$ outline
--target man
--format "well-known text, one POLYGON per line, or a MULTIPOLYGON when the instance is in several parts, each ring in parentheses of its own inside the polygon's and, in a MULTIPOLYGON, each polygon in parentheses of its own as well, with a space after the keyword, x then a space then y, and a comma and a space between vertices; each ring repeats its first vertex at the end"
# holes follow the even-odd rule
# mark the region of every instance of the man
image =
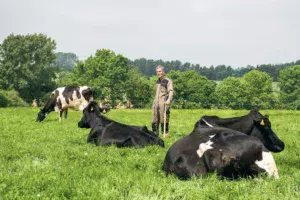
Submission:
POLYGON ((157 135, 159 135, 159 122, 161 125, 161 130, 163 134, 164 132, 164 127, 167 133, 162 137, 167 138, 168 136, 169 126, 170 110, 170 106, 173 96, 173 81, 165 77, 164 67, 160 65, 159 64, 156 68, 156 73, 158 77, 158 79, 156 83, 156 93, 155 98, 153 102, 152 115, 152 128, 153 132, 157 135), (164 115, 166 115, 166 119, 165 128, 164 126, 164 115))

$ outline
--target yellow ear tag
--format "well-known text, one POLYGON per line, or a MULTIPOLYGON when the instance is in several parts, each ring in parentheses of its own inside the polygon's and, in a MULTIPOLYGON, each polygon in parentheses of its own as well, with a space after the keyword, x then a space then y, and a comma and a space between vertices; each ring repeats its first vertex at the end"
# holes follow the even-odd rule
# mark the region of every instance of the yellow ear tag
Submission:
POLYGON ((263 119, 260 123, 263 127, 265 124, 263 119))
POLYGON ((92 107, 91 106, 90 111, 93 111, 94 109, 94 107, 92 107))

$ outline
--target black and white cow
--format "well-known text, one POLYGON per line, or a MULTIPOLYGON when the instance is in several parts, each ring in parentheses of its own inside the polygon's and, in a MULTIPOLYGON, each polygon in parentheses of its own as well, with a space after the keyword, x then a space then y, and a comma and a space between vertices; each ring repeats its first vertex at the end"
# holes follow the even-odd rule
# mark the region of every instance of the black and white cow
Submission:
POLYGON ((163 168, 166 174, 173 174, 182 179, 186 179, 192 176, 202 176, 214 172, 221 176, 231 179, 243 177, 253 177, 260 173, 266 172, 270 176, 278 178, 278 171, 273 156, 258 138, 244 134, 244 133, 221 127, 213 128, 203 127, 200 133, 197 131, 175 142, 168 150, 164 161, 163 168))
POLYGON ((55 110, 55 111, 59 113, 59 119, 60 121, 62 117, 62 113, 65 112, 64 117, 67 118, 68 111, 69 107, 71 109, 78 110, 82 110, 87 106, 89 102, 93 100, 94 91, 89 87, 87 86, 68 86, 64 87, 61 87, 54 90, 51 94, 50 98, 46 103, 43 109, 41 109, 36 120, 38 122, 39 122, 43 121, 50 112, 55 110))
POLYGON ((78 127, 83 128, 92 128, 88 136, 87 141, 89 143, 94 143, 102 146, 114 144, 118 147, 135 147, 140 148, 144 147, 148 145, 158 145, 164 148, 164 141, 152 132, 148 130, 146 126, 132 126, 119 123, 101 115, 101 109, 96 102, 91 102, 83 111, 83 115, 82 119, 78 123, 78 127))
POLYGON ((247 115, 238 117, 228 118, 220 118, 216 116, 202 116, 200 120, 195 124, 194 131, 204 126, 207 127, 223 127, 231 129, 256 137, 261 140, 267 149, 272 152, 280 152, 284 149, 285 145, 283 141, 281 141, 271 128, 271 123, 267 115, 263 116, 257 109, 252 109, 247 115))

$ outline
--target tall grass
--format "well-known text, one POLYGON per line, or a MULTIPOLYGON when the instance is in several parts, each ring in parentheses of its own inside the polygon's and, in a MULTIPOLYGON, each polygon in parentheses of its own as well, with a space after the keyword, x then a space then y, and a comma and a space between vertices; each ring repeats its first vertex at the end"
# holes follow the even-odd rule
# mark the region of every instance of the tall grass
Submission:
MULTIPOLYGON (((173 142, 191 132, 195 123, 203 115, 216 115, 224 117, 239 116, 249 112, 244 110, 237 111, 225 110, 171 110, 170 129, 170 137, 165 140, 166 148, 161 148, 157 146, 150 146, 142 149, 107 147, 99 147, 86 143, 86 138, 90 130, 77 128, 77 124, 83 113, 73 111, 69 112, 69 119, 59 122, 57 113, 51 113, 44 122, 39 123, 35 121, 38 112, 37 108, 1 108, 0 113, 0 199, 140 199, 250 199, 300 199, 300 193, 300 140, 300 111, 282 111, 266 110, 261 112, 269 115, 275 132, 286 143, 286 149, 282 152, 274 155, 279 172, 280 179, 276 180, 269 178, 260 177, 250 180, 230 181, 222 180, 214 174, 199 179, 195 178, 185 181, 181 181, 173 175, 166 177, 161 169, 166 152, 173 142)), ((105 116, 120 122, 135 125, 146 125, 150 128, 151 110, 112 110, 105 116)))

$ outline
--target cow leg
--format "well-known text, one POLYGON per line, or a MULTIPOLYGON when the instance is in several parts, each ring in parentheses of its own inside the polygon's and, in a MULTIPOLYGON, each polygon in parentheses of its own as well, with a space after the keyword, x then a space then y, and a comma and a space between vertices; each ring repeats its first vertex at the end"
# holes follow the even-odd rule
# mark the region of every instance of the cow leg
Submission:
POLYGON ((93 143, 93 141, 92 134, 90 132, 87 138, 87 143, 93 143))
POLYGON ((63 110, 59 110, 59 121, 63 120, 62 119, 62 116, 63 110))
POLYGON ((67 119, 68 111, 68 109, 65 109, 64 112, 64 118, 67 119))
POLYGON ((116 147, 132 147, 133 145, 132 139, 130 137, 128 138, 122 142, 120 143, 115 144, 118 146, 116 147))
POLYGON ((231 166, 231 162, 235 160, 236 158, 234 153, 226 149, 224 147, 222 151, 213 149, 211 149, 207 151, 203 154, 203 157, 206 168, 208 172, 212 172, 216 171, 218 175, 224 176, 230 178, 235 177, 235 173, 233 168, 231 166))
POLYGON ((93 143, 97 145, 98 147, 99 145, 99 141, 101 140, 97 141, 99 140, 94 136, 96 135, 94 135, 91 133, 90 133, 87 138, 87 143, 93 143))
POLYGON ((101 141, 100 139, 102 138, 100 138, 99 137, 97 142, 101 143, 102 146, 111 145, 113 144, 120 148, 121 147, 141 147, 133 142, 131 137, 127 137, 129 138, 108 138, 110 139, 106 138, 101 141))
POLYGON ((101 130, 97 129, 92 129, 87 138, 87 143, 95 143, 98 147, 101 141, 101 134, 102 136, 101 132, 102 134, 101 130))

